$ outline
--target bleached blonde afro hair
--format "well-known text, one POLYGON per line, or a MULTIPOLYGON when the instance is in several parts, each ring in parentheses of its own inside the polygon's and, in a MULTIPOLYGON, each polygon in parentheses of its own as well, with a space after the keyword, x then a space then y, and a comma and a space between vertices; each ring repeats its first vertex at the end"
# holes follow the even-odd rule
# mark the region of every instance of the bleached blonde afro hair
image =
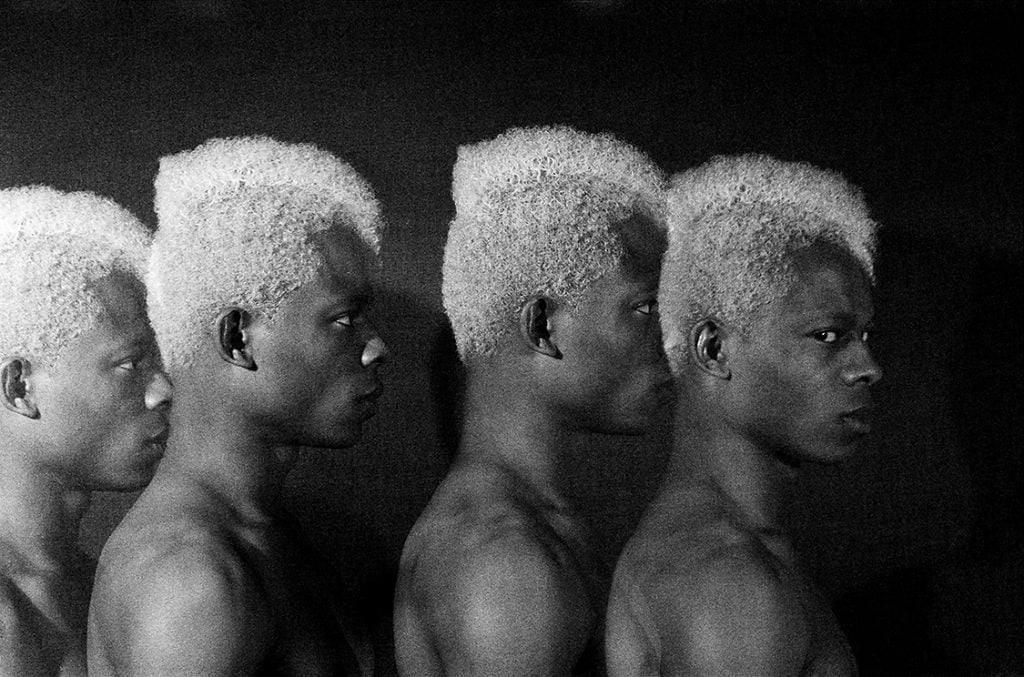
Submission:
POLYGON ((112 200, 86 192, 63 192, 49 187, 37 185, 0 190, 0 326, 0 358, 21 357, 41 367, 53 367, 65 347, 83 333, 95 327, 104 315, 104 307, 92 288, 93 283, 113 273, 126 273, 139 280, 143 280, 151 237, 147 228, 130 213, 112 200))
POLYGON ((211 139, 195 149, 162 158, 155 182, 155 207, 158 218, 147 281, 149 313, 167 369, 190 366, 221 311, 226 306, 242 306, 254 316, 271 321, 286 294, 315 278, 323 261, 310 237, 340 222, 358 236, 374 254, 379 254, 382 223, 381 208, 369 184, 348 164, 314 145, 285 143, 263 136, 211 139))
POLYGON ((861 191, 835 172, 800 162, 786 162, 764 155, 750 154, 738 156, 717 156, 700 167, 672 176, 668 200, 669 245, 663 261, 659 295, 660 316, 669 363, 677 375, 684 364, 686 336, 693 323, 704 317, 715 317, 745 332, 755 311, 785 294, 794 280, 790 262, 792 252, 822 240, 850 253, 873 282, 877 224, 871 219, 861 191))
POLYGON ((590 284, 620 264, 625 251, 612 226, 638 214, 664 225, 664 174, 644 153, 608 134, 588 134, 563 126, 511 129, 493 140, 460 147, 454 168, 452 192, 457 213, 450 225, 443 261, 443 301, 462 358, 493 353, 502 338, 515 330, 521 305, 532 295, 545 295, 574 307, 590 284))

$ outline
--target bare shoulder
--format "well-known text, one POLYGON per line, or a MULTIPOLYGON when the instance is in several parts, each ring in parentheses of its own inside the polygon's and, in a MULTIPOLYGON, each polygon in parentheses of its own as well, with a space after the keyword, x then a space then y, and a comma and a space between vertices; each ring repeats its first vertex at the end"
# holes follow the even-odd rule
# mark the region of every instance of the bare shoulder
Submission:
POLYGON ((505 485, 500 474, 463 472, 451 474, 441 486, 411 532, 403 557, 403 568, 415 570, 418 579, 423 576, 450 589, 455 581, 463 583, 485 571, 491 572, 523 566, 523 573, 542 571, 561 572, 568 555, 567 548, 538 508, 521 499, 516 492, 505 485))
POLYGON ((648 509, 637 529, 625 545, 616 563, 609 599, 606 622, 606 647, 610 675, 643 674, 660 672, 663 652, 684 651, 698 619, 692 612, 699 603, 700 587, 710 582, 703 579, 716 570, 716 560, 730 549, 742 550, 745 544, 743 536, 719 513, 703 511, 660 510, 656 501, 648 509))
POLYGON ((412 597, 423 622, 428 626, 447 671, 458 674, 461 666, 474 666, 475 674, 543 674, 549 669, 568 670, 585 645, 590 625, 590 607, 583 584, 569 560, 567 549, 536 514, 507 494, 448 490, 440 506, 435 502, 427 516, 430 528, 420 531, 414 551, 408 547, 402 561, 412 597))
POLYGON ((448 616, 447 640, 439 647, 443 653, 472 665, 490 667, 484 673, 542 674, 568 672, 590 638, 589 605, 583 585, 546 543, 527 531, 508 528, 482 541, 479 547, 454 561, 447 589, 448 604, 462 612, 448 616))
POLYGON ((467 554, 473 554, 481 544, 504 534, 537 531, 530 517, 528 508, 515 499, 514 492, 508 491, 499 474, 472 468, 453 470, 438 488, 407 538, 402 557, 402 569, 418 576, 437 568, 448 570, 453 561, 461 561, 467 554))
POLYGON ((257 576, 228 535, 208 525, 204 527, 186 523, 169 523, 146 532, 137 530, 119 534, 109 550, 105 548, 99 564, 90 615, 90 672, 95 660, 111 665, 111 674, 233 674, 255 664, 262 658, 259 647, 268 630, 266 600, 257 576))
POLYGON ((670 675, 676 670, 698 674, 751 675, 796 674, 803 667, 808 654, 811 636, 806 616, 798 596, 786 579, 784 568, 756 538, 734 531, 727 531, 701 543, 690 540, 693 551, 675 566, 668 564, 648 572, 645 588, 661 638, 661 661, 670 675))

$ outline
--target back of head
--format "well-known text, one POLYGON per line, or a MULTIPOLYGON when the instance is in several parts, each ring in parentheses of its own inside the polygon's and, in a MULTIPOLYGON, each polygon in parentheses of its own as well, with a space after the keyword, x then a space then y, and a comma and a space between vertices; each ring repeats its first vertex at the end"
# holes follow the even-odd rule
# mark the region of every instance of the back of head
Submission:
POLYGON ((840 174, 799 162, 782 162, 766 155, 718 156, 703 165, 672 177, 668 200, 669 243, 662 270, 659 301, 663 334, 670 365, 677 375, 685 364, 688 329, 699 319, 711 317, 745 331, 752 315, 766 304, 784 295, 793 281, 789 254, 815 242, 825 241, 851 254, 872 280, 877 224, 871 219, 861 191, 846 181, 840 174))
POLYGON ((0 190, 0 286, 0 358, 22 357, 39 366, 52 366, 69 343, 96 325, 103 315, 104 307, 92 287, 93 283, 113 273, 126 273, 139 280, 144 279, 151 235, 146 227, 127 211, 111 200, 86 192, 65 193, 45 186, 30 186, 0 190))
POLYGON ((443 300, 462 359, 493 353, 503 338, 515 330, 520 306, 532 295, 546 295, 572 306, 595 280, 619 264, 625 252, 613 226, 637 214, 662 223, 664 176, 645 154, 607 134, 588 134, 561 126, 512 129, 492 140, 460 147, 453 173, 453 197, 457 212, 450 226, 443 264, 443 300))
POLYGON ((324 261, 309 237, 340 223, 352 230, 374 253, 378 253, 382 219, 380 207, 369 184, 348 164, 312 144, 286 144, 264 136, 211 139, 195 149, 162 158, 155 182, 155 204, 159 225, 154 241, 147 284, 150 315, 166 366, 172 370, 192 365, 220 310, 227 306, 242 306, 255 317, 271 320, 285 295, 313 279, 324 261))

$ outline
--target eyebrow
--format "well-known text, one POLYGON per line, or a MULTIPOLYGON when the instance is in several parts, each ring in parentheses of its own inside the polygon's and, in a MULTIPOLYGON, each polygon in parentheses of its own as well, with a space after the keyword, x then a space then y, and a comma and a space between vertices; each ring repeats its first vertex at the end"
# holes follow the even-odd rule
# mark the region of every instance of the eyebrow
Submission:
MULTIPOLYGON (((800 314, 799 319, 800 323, 816 322, 822 320, 852 325, 857 323, 858 318, 856 313, 845 311, 829 311, 813 310, 800 314)), ((873 310, 867 317, 867 324, 871 324, 874 320, 875 314, 873 310)))
POLYGON ((371 292, 363 290, 354 290, 348 292, 333 294, 320 305, 323 312, 330 313, 338 311, 349 311, 355 308, 359 308, 364 307, 370 304, 374 298, 371 292))
POLYGON ((112 352, 119 352, 131 349, 142 350, 148 350, 151 344, 155 344, 152 338, 145 333, 137 332, 118 339, 112 352))

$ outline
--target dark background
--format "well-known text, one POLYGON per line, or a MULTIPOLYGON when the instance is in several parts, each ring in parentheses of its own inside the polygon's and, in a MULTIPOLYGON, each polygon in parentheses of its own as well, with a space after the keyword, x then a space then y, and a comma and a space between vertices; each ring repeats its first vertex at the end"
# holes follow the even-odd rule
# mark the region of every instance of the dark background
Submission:
MULTIPOLYGON (((286 500, 341 571, 379 634, 381 673, 391 675, 390 608, 393 579, 404 537, 445 471, 455 441, 458 365, 440 303, 440 263, 450 204, 450 173, 457 145, 494 136, 510 126, 563 122, 588 131, 610 131, 646 150, 671 173, 721 153, 759 151, 837 169, 863 187, 882 225, 876 352, 887 374, 877 390, 883 410, 872 442, 861 456, 840 467, 806 469, 789 515, 798 547, 837 609, 865 674, 1024 674, 1021 391, 1022 282, 1020 10, 1018 2, 842 2, 754 4, 733 2, 357 3, 248 3, 239 1, 99 2, 28 0, 0 4, 0 186, 38 182, 110 195, 152 224, 152 182, 158 158, 215 136, 266 133, 286 141, 312 141, 348 160, 374 184, 391 220, 384 247, 386 336, 393 351, 381 413, 355 449, 305 454, 288 485, 286 500)), ((590 516, 609 567, 655 488, 665 460, 667 425, 643 438, 598 438, 571 458, 571 491, 590 516)), ((94 553, 134 497, 101 494, 86 523, 82 543, 94 553)))

